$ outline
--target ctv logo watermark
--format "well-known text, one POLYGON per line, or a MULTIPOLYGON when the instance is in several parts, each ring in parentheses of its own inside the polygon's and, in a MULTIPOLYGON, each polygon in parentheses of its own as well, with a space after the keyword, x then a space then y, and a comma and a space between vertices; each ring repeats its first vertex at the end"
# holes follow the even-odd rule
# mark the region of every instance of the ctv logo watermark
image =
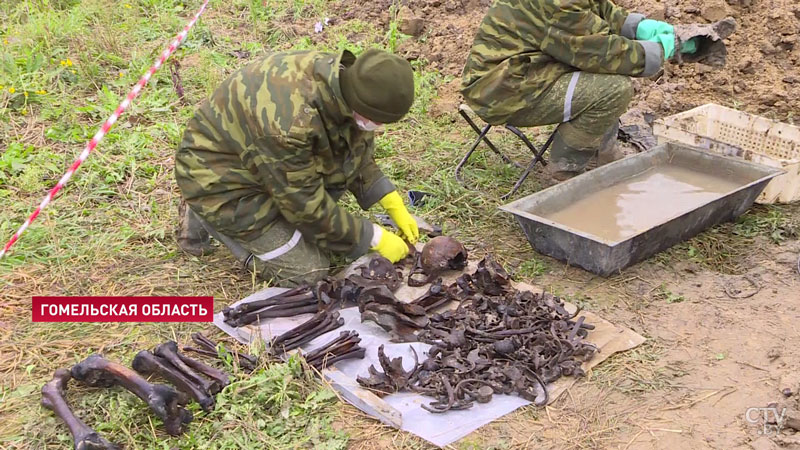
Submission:
POLYGON ((782 431, 786 415, 786 408, 783 408, 779 411, 777 407, 771 406, 766 407, 751 407, 746 410, 745 417, 747 422, 751 424, 762 424, 762 428, 758 432, 759 435, 777 435, 782 431))

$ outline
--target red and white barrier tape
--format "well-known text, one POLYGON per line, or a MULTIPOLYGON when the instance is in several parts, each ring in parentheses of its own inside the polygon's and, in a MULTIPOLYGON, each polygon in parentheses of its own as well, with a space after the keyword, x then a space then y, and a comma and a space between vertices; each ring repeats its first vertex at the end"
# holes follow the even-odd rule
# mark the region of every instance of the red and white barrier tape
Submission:
POLYGON ((169 47, 164 50, 159 58, 142 77, 94 136, 87 144, 84 150, 69 168, 59 181, 48 193, 37 208, 12 237, 0 252, 0 260, 4 256, 24 232, 54 198, 59 191, 63 188, 75 172, 109 131, 114 124, 130 105, 155 73, 183 42, 191 29, 205 10, 210 0, 206 0, 192 19, 176 37, 169 47))

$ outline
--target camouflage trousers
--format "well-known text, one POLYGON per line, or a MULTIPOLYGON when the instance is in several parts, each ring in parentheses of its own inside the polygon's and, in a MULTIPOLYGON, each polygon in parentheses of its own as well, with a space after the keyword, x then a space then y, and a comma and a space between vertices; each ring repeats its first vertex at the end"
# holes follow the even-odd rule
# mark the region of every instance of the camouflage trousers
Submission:
POLYGON ((562 75, 545 93, 531 103, 531 107, 518 111, 508 120, 508 124, 519 127, 526 127, 559 124, 550 152, 550 161, 560 170, 579 171, 585 168, 593 156, 612 138, 616 138, 616 127, 619 117, 626 111, 633 94, 632 82, 628 76, 609 74, 598 74, 578 71, 562 75))
POLYGON ((218 232, 191 209, 186 208, 187 215, 182 226, 194 236, 205 234, 206 238, 210 235, 224 244, 243 265, 265 281, 270 281, 274 286, 292 287, 305 283, 313 284, 326 277, 330 268, 330 260, 328 255, 318 247, 305 241, 299 231, 285 220, 280 219, 272 225, 270 229, 252 241, 239 241, 218 232))

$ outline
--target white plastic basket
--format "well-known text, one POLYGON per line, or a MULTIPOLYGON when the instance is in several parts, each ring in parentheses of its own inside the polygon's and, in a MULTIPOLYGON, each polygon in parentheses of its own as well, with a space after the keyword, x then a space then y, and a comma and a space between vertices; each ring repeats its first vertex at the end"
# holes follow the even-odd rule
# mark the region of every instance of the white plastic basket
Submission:
POLYGON ((770 182, 758 199, 757 203, 786 203, 800 200, 800 127, 789 125, 714 104, 707 104, 688 111, 656 120, 653 129, 660 143, 669 142, 676 142, 769 166, 783 169, 786 173, 775 178, 770 182))

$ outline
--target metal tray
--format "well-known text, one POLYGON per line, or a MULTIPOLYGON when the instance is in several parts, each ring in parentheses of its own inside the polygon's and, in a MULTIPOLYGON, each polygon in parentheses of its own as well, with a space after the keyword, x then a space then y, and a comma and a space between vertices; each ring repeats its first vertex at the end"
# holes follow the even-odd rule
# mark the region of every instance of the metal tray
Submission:
POLYGON ((639 154, 590 171, 567 181, 500 207, 516 216, 530 244, 536 251, 602 276, 608 276, 648 258, 717 224, 734 219, 749 209, 771 179, 783 173, 780 169, 734 159, 669 142, 639 154), (675 215, 649 228, 618 241, 611 241, 543 217, 582 199, 589 194, 623 182, 656 166, 668 164, 705 174, 711 174, 735 181, 737 186, 716 199, 675 215))

